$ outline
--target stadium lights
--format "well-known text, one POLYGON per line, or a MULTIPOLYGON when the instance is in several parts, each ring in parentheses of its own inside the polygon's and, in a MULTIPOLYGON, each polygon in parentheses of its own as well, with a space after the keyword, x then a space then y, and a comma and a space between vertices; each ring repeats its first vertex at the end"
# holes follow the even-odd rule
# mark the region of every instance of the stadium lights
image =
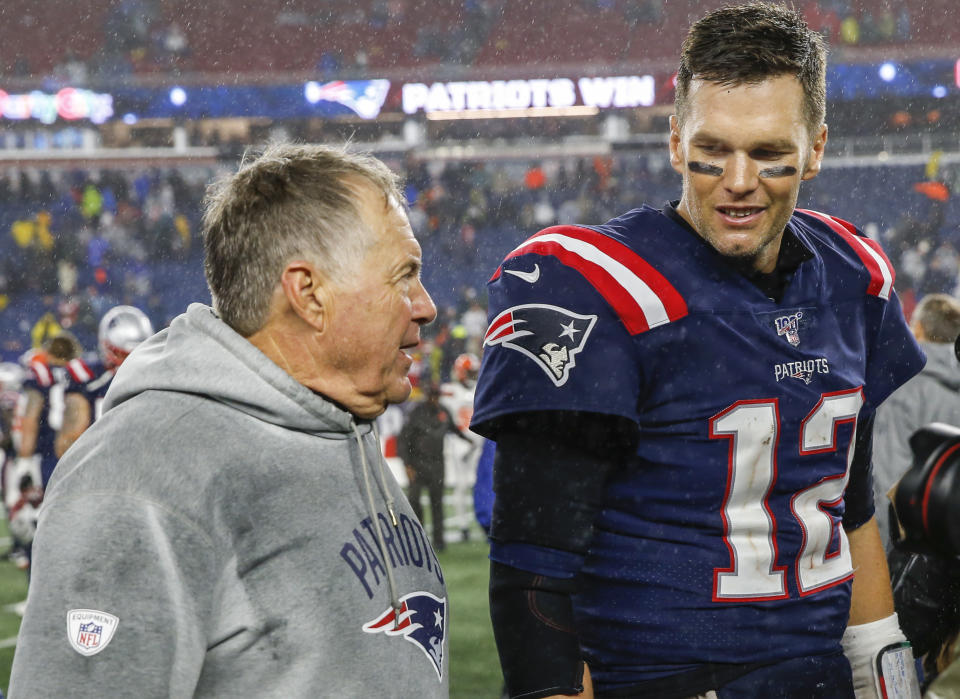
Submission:
POLYGON ((938 85, 933 88, 932 93, 933 97, 940 99, 946 97, 948 92, 946 87, 942 85, 938 85))
POLYGON ((114 114, 112 95, 93 92, 82 88, 64 87, 55 94, 51 94, 36 90, 26 94, 10 94, 0 89, 0 117, 15 120, 35 119, 45 124, 52 124, 59 118, 67 120, 89 119, 94 124, 103 124, 114 114))
POLYGON ((890 82, 895 79, 897 72, 896 66, 893 63, 887 62, 880 66, 878 73, 880 78, 886 82, 890 82))
POLYGON ((593 106, 572 106, 568 107, 541 107, 514 109, 462 110, 433 111, 426 114, 427 120, 462 120, 485 119, 522 118, 594 116, 600 113, 600 108, 593 106))
POLYGON ((169 97, 170 101, 173 105, 178 107, 183 105, 187 100, 187 95, 185 90, 180 87, 175 87, 170 90, 169 97))
POLYGON ((323 97, 323 92, 320 84, 315 81, 310 81, 305 83, 304 90, 306 100, 311 104, 317 104, 323 97))

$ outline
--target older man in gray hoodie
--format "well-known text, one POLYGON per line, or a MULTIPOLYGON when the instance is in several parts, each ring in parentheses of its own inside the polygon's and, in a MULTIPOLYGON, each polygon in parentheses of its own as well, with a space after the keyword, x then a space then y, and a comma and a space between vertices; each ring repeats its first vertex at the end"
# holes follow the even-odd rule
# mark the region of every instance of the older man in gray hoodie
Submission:
POLYGON ((34 574, 14 662, 10 693, 14 697, 99 696, 160 697, 444 697, 448 694, 447 603, 443 576, 428 539, 384 464, 373 422, 388 404, 405 400, 411 389, 407 376, 421 326, 435 318, 436 308, 420 281, 421 251, 408 222, 394 176, 378 160, 318 146, 274 146, 210 190, 205 219, 205 268, 214 308, 196 304, 132 353, 108 390, 104 414, 72 447, 56 468, 35 541, 34 574))
POLYGON ((888 492, 899 480, 912 463, 913 456, 908 439, 918 428, 933 422, 943 422, 960 426, 960 365, 955 354, 954 343, 960 332, 960 302, 948 295, 936 293, 923 297, 911 316, 911 329, 927 356, 927 362, 922 371, 893 393, 878 409, 875 417, 873 455, 876 516, 885 545, 890 548, 888 498, 888 492))

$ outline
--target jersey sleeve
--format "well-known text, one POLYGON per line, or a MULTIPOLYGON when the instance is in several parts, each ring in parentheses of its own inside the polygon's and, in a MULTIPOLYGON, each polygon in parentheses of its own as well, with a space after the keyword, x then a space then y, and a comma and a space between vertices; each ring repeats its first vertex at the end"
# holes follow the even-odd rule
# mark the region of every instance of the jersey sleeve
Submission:
POLYGON ((814 211, 802 210, 802 214, 824 224, 843 240, 855 256, 865 285, 867 307, 866 312, 867 353, 864 392, 866 413, 874 413, 879 405, 897 388, 919 372, 925 364, 926 357, 907 325, 898 296, 894 288, 895 278, 894 267, 878 243, 866 236, 852 224, 842 219, 814 211))
POLYGON ((617 293, 627 294, 609 274, 597 262, 551 254, 548 248, 508 258, 489 284, 490 323, 484 338, 484 353, 475 399, 472 429, 491 438, 490 423, 496 419, 514 413, 551 410, 589 412, 619 416, 637 422, 643 379, 635 354, 635 336, 629 325, 634 322, 617 303, 617 293))
POLYGON ((865 408, 873 413, 881 403, 900 386, 918 373, 926 364, 926 357, 909 328, 903 314, 900 302, 896 292, 891 290, 889 301, 874 296, 867 300, 872 305, 868 310, 868 331, 873 339, 868 352, 865 384, 864 388, 865 408))

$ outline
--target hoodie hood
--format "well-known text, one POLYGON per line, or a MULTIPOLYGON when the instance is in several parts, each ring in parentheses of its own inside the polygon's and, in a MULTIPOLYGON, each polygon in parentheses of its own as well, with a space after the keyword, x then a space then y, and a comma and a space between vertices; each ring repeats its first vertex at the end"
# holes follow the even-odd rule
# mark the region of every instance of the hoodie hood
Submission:
MULTIPOLYGON (((363 495, 371 521, 377 521, 370 466, 358 421, 349 413, 296 381, 252 344, 219 319, 211 308, 202 304, 193 304, 166 329, 138 346, 121 365, 105 398, 104 407, 105 412, 148 391, 155 390, 197 395, 222 403, 262 421, 288 429, 326 437, 355 439, 359 456, 363 495)), ((399 525, 394 508, 394 498, 386 481, 385 466, 379 447, 379 436, 372 424, 367 423, 364 432, 373 433, 373 443, 377 444, 379 488, 394 528, 399 525)), ((401 609, 392 567, 386 566, 390 604, 399 620, 401 609)), ((383 533, 379 527, 373 527, 381 551, 387 550, 383 533)))
POLYGON ((960 391, 960 365, 955 354, 954 343, 941 343, 921 342, 920 344, 927 357, 927 363, 922 373, 938 381, 942 384, 955 391, 960 391))
POLYGON ((197 303, 190 305, 187 311, 173 320, 169 327, 145 341, 134 350, 119 368, 105 399, 104 410, 109 410, 147 391, 158 390, 200 395, 223 403, 263 421, 294 430, 315 433, 352 433, 353 415, 296 381, 249 342, 217 317, 211 307, 197 303))

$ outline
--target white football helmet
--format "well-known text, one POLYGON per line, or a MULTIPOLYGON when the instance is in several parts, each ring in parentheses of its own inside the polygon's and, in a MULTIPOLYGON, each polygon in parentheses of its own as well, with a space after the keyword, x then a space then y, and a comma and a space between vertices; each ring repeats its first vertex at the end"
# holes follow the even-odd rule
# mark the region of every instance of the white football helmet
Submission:
POLYGON ((110 309, 103 317, 99 326, 98 338, 100 353, 104 362, 111 368, 119 366, 134 348, 154 333, 152 325, 148 317, 138 308, 126 305, 121 305, 110 309))
POLYGON ((474 353, 461 353, 455 360, 453 368, 456 379, 465 385, 476 381, 480 366, 480 361, 474 353))
MULTIPOLYGON (((11 362, 2 362, 0 365, 0 409, 11 409, 16 405, 24 378, 26 373, 22 367, 15 363, 11 362)), ((0 463, 2 463, 3 458, 0 452, 0 463)))
POLYGON ((0 390, 19 391, 25 377, 25 373, 24 369, 14 362, 2 362, 0 365, 0 390))

